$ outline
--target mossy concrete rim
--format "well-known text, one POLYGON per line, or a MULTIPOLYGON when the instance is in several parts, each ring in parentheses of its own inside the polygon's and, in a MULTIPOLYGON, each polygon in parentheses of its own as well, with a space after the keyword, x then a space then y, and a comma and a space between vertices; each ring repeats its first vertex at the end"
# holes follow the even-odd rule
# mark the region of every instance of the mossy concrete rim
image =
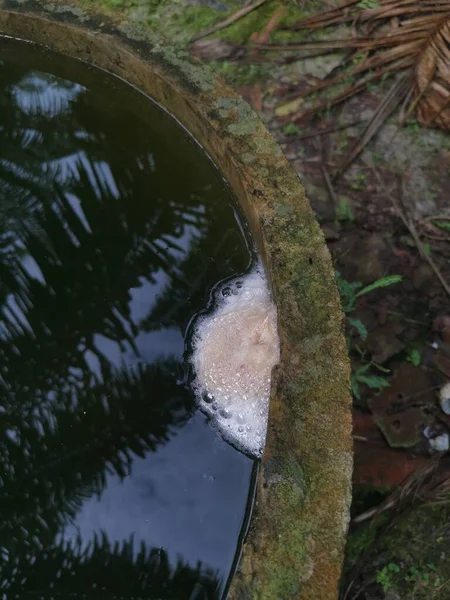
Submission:
POLYGON ((281 344, 281 362, 273 379, 267 446, 260 470, 255 510, 238 569, 228 594, 231 599, 265 599, 336 600, 349 515, 352 462, 349 367, 343 335, 343 319, 330 256, 300 181, 257 116, 242 99, 206 68, 146 29, 119 22, 93 9, 87 11, 77 2, 45 2, 38 0, 0 0, 0 33, 29 40, 97 66, 126 80, 167 108, 202 145, 218 167, 241 204, 267 269, 277 306, 281 344))

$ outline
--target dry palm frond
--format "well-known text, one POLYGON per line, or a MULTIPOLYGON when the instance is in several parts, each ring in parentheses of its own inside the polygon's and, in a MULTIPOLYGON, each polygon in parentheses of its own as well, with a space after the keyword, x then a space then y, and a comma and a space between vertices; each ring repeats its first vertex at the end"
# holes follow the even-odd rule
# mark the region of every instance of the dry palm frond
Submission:
POLYGON ((363 513, 353 519, 352 523, 356 525, 379 515, 383 512, 389 510, 391 511, 384 524, 377 528, 375 540, 363 549, 353 567, 347 575, 347 582, 342 588, 340 599, 347 600, 350 596, 355 600, 359 597, 362 589, 355 590, 354 585, 359 579, 363 570, 379 552, 378 541, 384 536, 390 533, 397 524, 404 518, 410 518, 415 514, 419 518, 421 508, 428 505, 450 503, 450 479, 449 475, 450 457, 448 453, 435 455, 422 467, 412 473, 377 507, 363 513))
POLYGON ((446 504, 450 503, 450 477, 449 472, 450 462, 448 453, 445 455, 437 454, 425 465, 415 471, 410 475, 385 499, 381 505, 377 507, 359 515, 353 519, 353 523, 359 523, 378 515, 386 510, 394 508, 397 515, 401 513, 405 510, 410 510, 426 504, 446 504))
POLYGON ((426 125, 433 123, 446 130, 450 130, 450 17, 446 17, 439 26, 424 49, 421 56, 416 65, 416 79, 417 91, 421 98, 417 105, 418 119, 426 125))
POLYGON ((397 106, 402 106, 401 117, 403 123, 414 111, 419 122, 425 126, 433 125, 450 132, 450 0, 391 0, 367 1, 351 0, 339 7, 302 20, 286 28, 294 31, 323 29, 347 23, 352 25, 352 35, 339 39, 313 40, 272 44, 259 44, 259 49, 267 51, 313 51, 321 53, 344 50, 346 54, 339 66, 319 83, 289 95, 285 100, 308 96, 339 84, 345 87, 329 99, 317 102, 308 110, 301 111, 288 119, 297 123, 313 118, 319 112, 346 100, 365 90, 369 84, 395 76, 396 81, 387 96, 381 103, 362 136, 344 159, 340 172, 345 168, 376 132, 378 128, 397 106), (371 4, 374 8, 362 8, 371 4))
POLYGON ((349 149, 345 157, 336 174, 337 177, 341 172, 345 171, 350 164, 354 159, 363 149, 376 133, 381 125, 392 113, 398 105, 398 100, 404 97, 405 91, 407 92, 411 77, 405 74, 396 81, 380 104, 377 110, 366 126, 362 134, 349 149))

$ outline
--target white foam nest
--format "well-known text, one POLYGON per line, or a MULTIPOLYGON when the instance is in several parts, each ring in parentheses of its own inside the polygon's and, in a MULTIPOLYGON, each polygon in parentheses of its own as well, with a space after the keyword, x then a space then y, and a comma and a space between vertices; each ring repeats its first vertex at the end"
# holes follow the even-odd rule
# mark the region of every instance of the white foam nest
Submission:
POLYGON ((249 274, 227 283, 218 292, 217 306, 213 313, 198 320, 194 329, 192 362, 195 370, 195 388, 200 407, 211 416, 225 438, 246 452, 256 456, 260 456, 264 448, 268 420, 271 373, 273 368, 279 361, 280 354, 276 308, 271 299, 266 278, 263 269, 259 267, 249 274))

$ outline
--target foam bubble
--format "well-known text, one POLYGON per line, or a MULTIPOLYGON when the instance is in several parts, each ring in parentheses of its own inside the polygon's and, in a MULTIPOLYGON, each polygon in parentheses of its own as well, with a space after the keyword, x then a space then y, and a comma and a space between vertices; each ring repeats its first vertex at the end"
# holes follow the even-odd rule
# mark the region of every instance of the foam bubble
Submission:
POLYGON ((277 331, 276 308, 271 299, 263 269, 259 267, 248 275, 229 281, 218 290, 215 311, 210 315, 199 319, 195 324, 192 361, 195 371, 195 388, 201 409, 211 416, 225 438, 245 451, 255 456, 261 455, 265 442, 269 408, 271 370, 279 362, 279 340, 277 331))

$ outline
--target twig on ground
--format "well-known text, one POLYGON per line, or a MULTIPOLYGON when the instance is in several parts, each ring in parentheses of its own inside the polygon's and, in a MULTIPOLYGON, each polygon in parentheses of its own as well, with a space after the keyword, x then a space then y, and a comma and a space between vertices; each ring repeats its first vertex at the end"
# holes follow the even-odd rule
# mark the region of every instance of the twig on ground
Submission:
POLYGON ((400 100, 406 95, 412 80, 411 76, 404 74, 394 83, 377 108, 369 122, 367 124, 363 132, 359 137, 352 145, 344 157, 339 168, 333 177, 333 181, 336 181, 368 144, 370 140, 374 137, 387 119, 397 107, 400 100))
POLYGON ((450 239, 450 237, 448 236, 439 236, 428 233, 425 231, 423 231, 422 234, 425 237, 432 240, 439 241, 449 241, 450 239))
POLYGON ((435 592, 437 593, 438 592, 445 586, 450 582, 450 578, 446 580, 443 584, 436 588, 435 592))
MULTIPOLYGON (((269 20, 261 33, 262 34, 253 33, 250 40, 256 43, 268 43, 272 32, 278 25, 281 18, 285 15, 287 11, 287 7, 283 6, 274 12, 273 16, 269 20)), ((257 49, 253 48, 252 52, 257 55, 257 49)))
MULTIPOLYGON (((449 297, 450 297, 450 287, 443 276, 441 272, 430 255, 426 253, 424 246, 418 234, 413 221, 410 216, 406 216, 404 209, 400 205, 397 199, 387 191, 382 180, 374 167, 372 169, 378 181, 385 191, 386 194, 391 201, 394 207, 405 226, 409 231, 412 236, 422 258, 427 261, 449 297)), ((402 197, 403 195, 403 179, 402 181, 402 197)))
POLYGON ((201 32, 195 36, 191 38, 190 43, 192 43, 204 38, 218 31, 222 30, 235 23, 242 18, 265 3, 268 0, 258 0, 252 4, 245 6, 234 13, 231 16, 212 27, 201 32))
POLYGON ((335 208, 338 206, 338 202, 334 189, 332 182, 325 164, 321 164, 320 166, 323 177, 331 199, 333 203, 335 208))
POLYGON ((328 170, 326 166, 329 152, 329 146, 325 147, 321 135, 317 139, 317 145, 318 151, 320 158, 320 167, 324 181, 328 191, 331 200, 336 211, 338 205, 338 201, 334 189, 328 170))
POLYGON ((322 130, 318 129, 314 131, 304 132, 306 133, 294 136, 289 136, 285 143, 291 143, 305 139, 322 135, 335 132, 349 128, 353 126, 359 125, 365 122, 361 120, 357 120, 342 125, 330 127, 322 130))
POLYGON ((363 522, 374 517, 391 508, 395 505, 395 502, 392 500, 386 504, 382 504, 381 506, 372 508, 373 509, 368 510, 353 518, 351 522, 354 524, 358 524, 363 522))
POLYGON ((441 466, 442 454, 438 454, 433 457, 423 466, 418 468, 405 478, 383 502, 379 506, 368 510, 352 519, 352 523, 360 523, 380 514, 396 506, 397 517, 405 510, 410 510, 415 507, 438 500, 447 490, 448 476, 437 477, 438 469, 441 466))

